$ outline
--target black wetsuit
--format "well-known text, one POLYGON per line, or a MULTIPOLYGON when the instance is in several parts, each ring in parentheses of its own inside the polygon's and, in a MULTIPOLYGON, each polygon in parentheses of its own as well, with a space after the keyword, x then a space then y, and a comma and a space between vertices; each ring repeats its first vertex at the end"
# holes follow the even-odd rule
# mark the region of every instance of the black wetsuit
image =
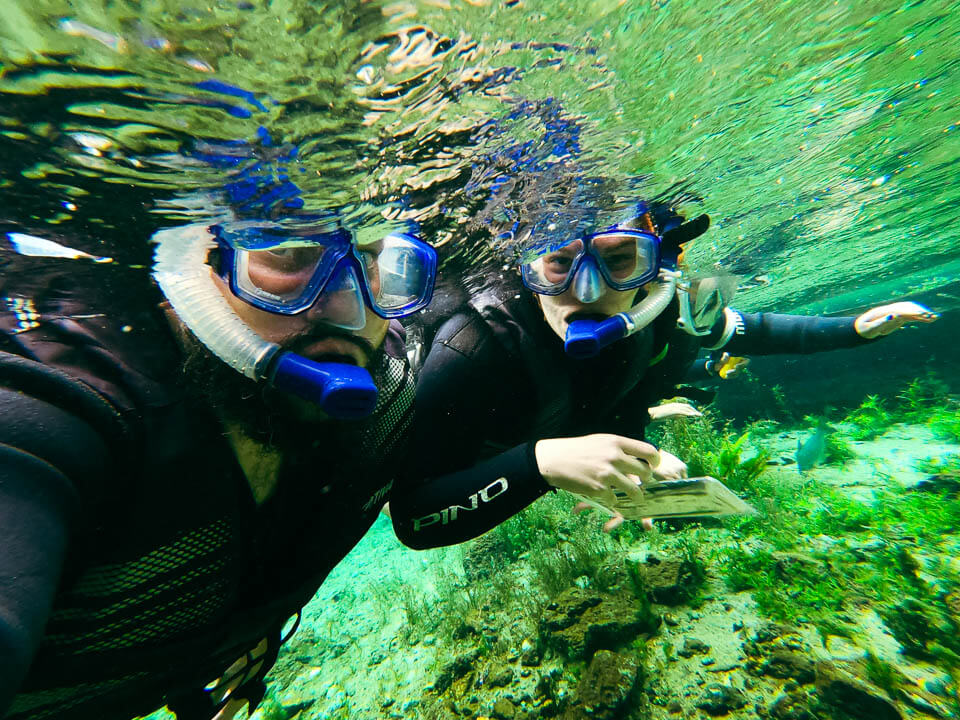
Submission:
MULTIPOLYGON (((547 325, 532 293, 511 288, 475 298, 439 328, 418 381, 414 438, 411 446, 416 475, 437 488, 436 495, 408 495, 421 503, 404 509, 405 522, 397 523, 399 533, 410 546, 430 547, 445 541, 460 541, 477 535, 509 517, 550 489, 538 472, 533 450, 536 440, 604 432, 642 439, 649 420, 648 408, 668 396, 684 378, 700 350, 716 346, 724 337, 725 319, 721 317, 709 335, 697 338, 677 328, 677 301, 644 330, 614 344, 590 360, 577 360, 564 355, 562 342, 547 325), (445 475, 448 481, 434 484, 430 479, 445 475)), ((736 330, 721 349, 737 356, 813 352, 855 346, 866 342, 855 333, 852 318, 826 318, 737 312, 736 330)))
MULTIPOLYGON (((183 388, 183 356, 145 276, 138 279, 141 292, 120 297, 107 292, 114 269, 105 266, 85 279, 80 265, 71 262, 58 277, 24 259, 25 270, 0 274, 0 717, 125 720, 169 704, 184 718, 211 718, 215 710, 205 686, 265 637, 272 642, 263 671, 275 660, 281 626, 311 599, 326 575, 364 535, 389 497, 412 410, 413 386, 398 325, 390 329, 382 360, 372 371, 381 391, 377 411, 368 422, 331 424, 330 432, 285 457, 274 494, 258 506, 219 421, 201 399, 183 388)), ((255 699, 262 690, 262 671, 242 691, 255 699)), ((411 493, 430 492, 429 484, 419 484, 411 493)))

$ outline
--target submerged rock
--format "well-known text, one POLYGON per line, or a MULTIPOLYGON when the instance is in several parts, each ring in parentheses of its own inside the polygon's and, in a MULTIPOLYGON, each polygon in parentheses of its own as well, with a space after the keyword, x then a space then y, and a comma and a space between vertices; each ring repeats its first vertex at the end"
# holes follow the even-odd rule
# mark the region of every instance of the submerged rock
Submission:
POLYGON ((666 559, 650 554, 640 568, 647 591, 654 602, 666 605, 677 605, 683 603, 690 594, 692 588, 696 583, 696 577, 695 568, 688 562, 678 559, 666 559))
POLYGON ((816 720, 816 716, 809 710, 809 700, 807 696, 799 693, 788 693, 778 697, 768 708, 768 715, 775 720, 816 720))
POLYGON ((718 683, 713 683, 706 687, 703 694, 695 706, 713 716, 724 715, 744 707, 748 702, 741 691, 731 686, 718 683))
POLYGON ((516 714, 516 709, 513 702, 506 698, 499 698, 494 704, 492 711, 492 717, 498 720, 513 720, 516 714))
POLYGON ((879 689, 831 663, 822 661, 816 664, 816 690, 821 701, 855 719, 870 720, 902 720, 902 716, 894 703, 879 689))
POLYGON ((443 693, 457 680, 465 676, 470 672, 480 655, 480 648, 475 648, 457 656, 452 659, 442 667, 434 683, 434 687, 438 693, 443 693))
POLYGON ((541 621, 541 628, 545 641, 568 657, 587 660, 598 649, 615 649, 630 642, 642 633, 651 633, 659 626, 659 618, 653 615, 631 595, 623 594, 611 596, 603 596, 574 586, 562 593, 548 607, 541 621))
POLYGON ((808 684, 815 681, 815 664, 811 659, 803 655, 785 650, 779 649, 774 651, 766 658, 761 670, 764 675, 784 679, 792 679, 801 684, 808 684))
POLYGON ((587 717, 599 720, 612 720, 619 717, 636 684, 639 668, 635 659, 630 656, 606 650, 598 650, 581 677, 578 687, 578 705, 574 710, 575 717, 587 717))
POLYGON ((698 638, 688 637, 684 638, 683 645, 677 650, 677 654, 685 658, 689 658, 696 654, 704 654, 710 651, 710 646, 698 638))

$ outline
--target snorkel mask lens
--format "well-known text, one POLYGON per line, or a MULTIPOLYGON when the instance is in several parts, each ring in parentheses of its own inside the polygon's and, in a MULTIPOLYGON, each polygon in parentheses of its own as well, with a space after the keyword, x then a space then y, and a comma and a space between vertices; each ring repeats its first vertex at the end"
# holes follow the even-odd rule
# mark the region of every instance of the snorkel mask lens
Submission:
POLYGON ((609 287, 616 290, 635 289, 657 277, 660 266, 660 240, 656 235, 643 231, 624 229, 613 229, 569 242, 547 252, 520 266, 524 285, 530 290, 539 294, 556 295, 566 291, 573 282, 581 302, 595 302, 599 297, 594 286, 600 279, 591 277, 598 273, 609 287), (595 297, 591 301, 585 297, 595 297))
POLYGON ((361 266, 372 307, 380 317, 401 317, 417 311, 429 304, 432 294, 436 272, 437 256, 434 249, 411 235, 397 233, 389 235, 373 245, 360 248, 356 251, 361 260, 361 266))

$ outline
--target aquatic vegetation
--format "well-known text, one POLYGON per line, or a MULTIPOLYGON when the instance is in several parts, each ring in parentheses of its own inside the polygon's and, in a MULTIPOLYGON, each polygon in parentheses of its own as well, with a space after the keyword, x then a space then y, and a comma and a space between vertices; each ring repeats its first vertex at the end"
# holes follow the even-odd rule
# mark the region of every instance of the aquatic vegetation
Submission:
POLYGON ((529 560, 533 575, 533 582, 543 590, 547 597, 552 597, 567 589, 577 582, 584 583, 597 590, 606 590, 617 581, 611 566, 604 562, 614 549, 608 537, 595 528, 586 528, 587 532, 581 531, 577 533, 568 541, 555 548, 549 549, 531 556, 529 560))
POLYGON ((867 679, 877 687, 884 691, 891 697, 896 698, 904 679, 894 665, 878 657, 872 652, 868 652, 864 660, 864 668, 867 679))
POLYGON ((935 411, 929 417, 928 423, 931 430, 937 438, 951 442, 960 443, 960 408, 954 407, 942 408, 935 411))
POLYGON ((419 592, 406 583, 397 583, 394 601, 401 609, 406 619, 405 630, 411 635, 432 622, 430 620, 433 608, 433 604, 419 592))
POLYGON ((829 465, 843 466, 856 458, 856 454, 850 442, 839 433, 835 432, 827 435, 825 439, 826 449, 826 457, 825 462, 829 465))
POLYGON ((511 563, 527 553, 537 553, 548 548, 556 547, 557 543, 583 524, 584 519, 573 515, 571 511, 575 501, 568 494, 547 494, 522 512, 510 518, 482 537, 497 551, 487 553, 488 558, 511 563))
POLYGON ((801 617, 814 622, 823 617, 831 618, 845 607, 848 591, 837 574, 827 571, 827 564, 822 557, 797 553, 778 553, 765 550, 750 552, 736 546, 721 552, 721 566, 727 586, 736 592, 749 590, 761 611, 773 619, 796 623, 801 617))
POLYGON ((662 444, 665 449, 683 459, 688 467, 688 473, 691 477, 709 475, 722 481, 735 492, 740 492, 751 486, 765 470, 769 454, 761 447, 755 449, 755 454, 747 459, 743 458, 747 443, 751 438, 749 432, 736 436, 727 424, 717 429, 717 423, 709 412, 705 412, 702 417, 671 420, 664 424, 662 444))
POLYGON ((950 454, 940 457, 929 457, 916 463, 916 468, 922 472, 940 475, 945 475, 953 477, 960 478, 960 454, 950 454))
POLYGON ((785 392, 780 384, 775 384, 770 391, 773 402, 774 409, 779 416, 785 419, 792 419, 794 415, 793 411, 789 407, 785 392))
POLYGON ((716 473, 715 477, 721 480, 734 492, 745 491, 765 471, 769 453, 764 449, 758 449, 752 457, 743 460, 742 455, 745 443, 750 437, 746 433, 733 440, 730 435, 723 438, 719 449, 712 457, 715 463, 716 473))
POLYGON ((933 409, 942 404, 949 391, 948 385, 934 373, 927 373, 925 376, 913 379, 897 396, 898 404, 897 411, 902 420, 909 422, 922 422, 927 419, 933 409))
POLYGON ((918 598, 914 596, 908 596, 901 602, 881 611, 881 616, 887 626, 901 645, 905 654, 922 659, 938 661, 951 668, 960 668, 960 624, 936 598, 918 598))
POLYGON ((883 400, 878 395, 868 395, 860 406, 846 416, 843 421, 855 426, 850 436, 857 440, 871 440, 886 431, 894 420, 886 408, 883 400))
POLYGON ((684 581, 679 598, 681 602, 695 606, 699 605, 702 599, 702 589, 707 577, 707 566, 703 558, 702 545, 704 531, 698 526, 693 526, 681 534, 678 540, 677 547, 680 552, 684 581))

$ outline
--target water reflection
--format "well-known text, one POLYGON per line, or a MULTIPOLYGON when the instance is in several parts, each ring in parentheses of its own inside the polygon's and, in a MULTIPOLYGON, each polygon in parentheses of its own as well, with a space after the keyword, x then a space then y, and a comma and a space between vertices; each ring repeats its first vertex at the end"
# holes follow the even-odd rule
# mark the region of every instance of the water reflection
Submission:
POLYGON ((269 159, 259 128, 269 133, 272 148, 297 148, 285 165, 309 208, 340 208, 360 224, 384 213, 418 220, 435 243, 471 257, 515 251, 490 224, 566 206, 560 176, 603 177, 603 205, 568 220, 572 227, 597 221, 637 198, 665 198, 715 217, 714 229, 687 257, 701 268, 718 263, 742 275, 775 277, 744 292, 742 305, 831 307, 825 298, 852 294, 879 279, 887 295, 930 291, 930 277, 953 277, 957 192, 950 180, 956 157, 957 58, 952 46, 958 23, 945 1, 893 8, 879 1, 824 8, 815 3, 627 4, 611 2, 289 3, 283 11, 255 2, 219 2, 196 8, 164 3, 47 0, 28 6, 7 3, 1 11, 0 146, 5 220, 39 228, 65 225, 115 243, 142 242, 156 226, 180 221, 186 197, 222 191, 226 178, 269 159), (260 150, 230 168, 201 160, 210 144, 224 148, 235 141, 260 150), (511 161, 517 150, 546 161, 543 167, 511 161), (135 238, 119 230, 142 226, 135 238))

